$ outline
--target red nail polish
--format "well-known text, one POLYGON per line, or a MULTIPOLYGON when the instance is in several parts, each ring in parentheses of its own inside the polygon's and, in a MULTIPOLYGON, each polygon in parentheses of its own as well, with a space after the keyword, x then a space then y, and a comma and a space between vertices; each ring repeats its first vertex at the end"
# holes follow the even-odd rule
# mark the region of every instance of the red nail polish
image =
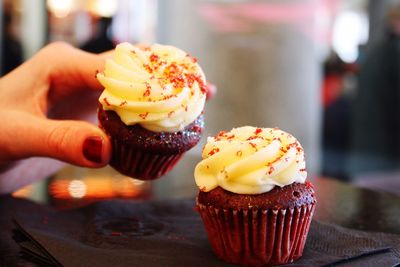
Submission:
POLYGON ((89 160, 96 163, 101 163, 102 161, 102 153, 103 139, 99 136, 92 136, 87 138, 86 138, 83 144, 83 155, 89 160))

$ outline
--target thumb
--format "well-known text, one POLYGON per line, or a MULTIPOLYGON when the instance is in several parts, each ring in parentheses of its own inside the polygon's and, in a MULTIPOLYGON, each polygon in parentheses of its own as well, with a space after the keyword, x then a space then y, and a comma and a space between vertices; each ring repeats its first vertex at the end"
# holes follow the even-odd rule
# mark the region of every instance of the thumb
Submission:
POLYGON ((38 118, 37 125, 31 134, 27 141, 31 143, 31 153, 37 156, 42 156, 54 158, 76 165, 87 167, 100 167, 106 165, 110 159, 111 153, 111 145, 107 136, 97 127, 89 123, 81 121, 63 120, 53 120, 38 118))

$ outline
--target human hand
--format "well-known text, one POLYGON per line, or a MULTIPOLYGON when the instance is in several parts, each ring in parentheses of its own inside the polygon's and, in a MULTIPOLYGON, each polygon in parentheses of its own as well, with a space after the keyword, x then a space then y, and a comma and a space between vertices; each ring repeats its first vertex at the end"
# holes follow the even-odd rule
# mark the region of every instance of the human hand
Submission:
MULTIPOLYGON (((101 167, 108 163, 111 153, 111 144, 106 135, 95 125, 82 121, 82 116, 75 116, 85 110, 94 113, 97 106, 97 99, 102 88, 95 78, 95 73, 102 70, 106 54, 96 55, 84 52, 64 43, 54 43, 47 46, 40 51, 31 59, 7 75, 0 79, 0 116, 2 120, 0 127, 0 193, 11 192, 25 185, 49 175, 63 166, 56 159, 76 165, 87 167, 101 167)), ((211 99, 216 94, 216 87, 212 84, 208 83, 207 99, 211 99)))
MULTIPOLYGON (((57 117, 49 118, 52 110, 57 110, 59 106, 65 105, 64 100, 74 95, 85 93, 102 89, 95 77, 96 71, 101 69, 104 64, 104 56, 90 54, 74 48, 64 43, 54 43, 47 46, 40 51, 31 59, 7 75, 0 79, 0 116, 2 120, 0 127, 0 166, 4 167, 18 160, 31 157, 50 157, 76 165, 88 167, 101 167, 108 163, 111 152, 111 145, 106 135, 96 126, 87 122, 75 120, 57 120, 57 117)), ((72 111, 81 108, 72 104, 68 109, 72 111)))

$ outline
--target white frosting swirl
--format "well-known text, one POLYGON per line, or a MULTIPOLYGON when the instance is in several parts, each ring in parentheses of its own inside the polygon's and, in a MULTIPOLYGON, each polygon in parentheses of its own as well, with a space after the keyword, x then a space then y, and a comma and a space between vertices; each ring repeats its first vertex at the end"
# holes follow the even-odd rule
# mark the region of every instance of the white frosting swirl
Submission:
POLYGON ((197 186, 203 191, 207 192, 219 186, 228 191, 240 194, 259 194, 269 191, 276 186, 282 187, 296 182, 300 183, 304 183, 307 175, 303 148, 296 138, 289 134, 276 128, 258 128, 246 126, 240 128, 236 128, 228 132, 220 132, 216 137, 209 137, 202 153, 203 160, 196 166, 194 175, 197 186))
POLYGON ((172 132, 181 130, 196 119, 202 113, 206 97, 205 76, 195 58, 190 57, 187 53, 174 47, 156 44, 149 47, 137 47, 127 43, 120 43, 115 49, 113 59, 106 60, 104 73, 98 73, 97 78, 105 89, 99 99, 104 109, 115 111, 126 125, 133 125, 138 123, 143 127, 151 131, 159 132, 163 131, 172 132))

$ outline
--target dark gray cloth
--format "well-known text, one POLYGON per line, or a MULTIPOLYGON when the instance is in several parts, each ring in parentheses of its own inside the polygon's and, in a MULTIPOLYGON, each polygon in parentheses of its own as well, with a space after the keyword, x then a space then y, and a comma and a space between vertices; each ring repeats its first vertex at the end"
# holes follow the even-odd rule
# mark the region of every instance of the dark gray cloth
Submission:
MULTIPOLYGON (((115 200, 98 203, 88 207, 70 211, 55 211, 51 210, 28 214, 17 214, 15 221, 17 233, 26 237, 18 240, 22 250, 44 263, 65 266, 180 266, 234 266, 222 262, 214 255, 209 244, 201 219, 195 210, 193 200, 177 200, 148 202, 134 201, 119 201, 115 200)), ((315 221, 312 224, 303 257, 299 261, 287 266, 395 266, 400 264, 400 235, 357 231, 321 222, 315 221)))

